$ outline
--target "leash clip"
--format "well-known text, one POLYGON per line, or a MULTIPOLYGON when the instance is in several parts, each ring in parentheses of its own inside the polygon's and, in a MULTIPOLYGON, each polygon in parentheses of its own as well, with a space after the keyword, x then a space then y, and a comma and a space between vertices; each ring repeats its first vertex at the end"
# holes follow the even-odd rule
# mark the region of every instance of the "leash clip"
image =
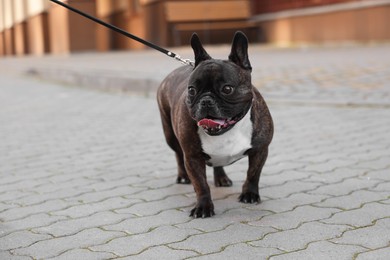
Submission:
POLYGON ((171 52, 168 52, 167 55, 171 57, 185 65, 189 65, 193 67, 194 67, 194 62, 189 59, 183 59, 178 55, 171 52))

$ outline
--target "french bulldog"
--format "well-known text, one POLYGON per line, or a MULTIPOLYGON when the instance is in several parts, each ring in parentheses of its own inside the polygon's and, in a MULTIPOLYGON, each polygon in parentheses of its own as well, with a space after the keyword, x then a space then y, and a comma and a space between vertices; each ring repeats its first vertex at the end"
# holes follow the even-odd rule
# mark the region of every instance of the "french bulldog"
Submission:
POLYGON ((245 203, 260 203, 259 178, 268 155, 268 147, 271 142, 273 134, 273 121, 267 106, 260 93, 251 83, 251 73, 252 69, 248 56, 248 40, 244 33, 237 31, 234 37, 231 48, 231 52, 227 60, 214 59, 205 51, 197 34, 193 34, 191 38, 191 45, 194 52, 195 60, 194 66, 182 66, 172 72, 166 77, 158 88, 157 97, 165 138, 169 146, 175 151, 178 168, 177 183, 192 183, 197 197, 196 205, 191 211, 190 216, 197 218, 203 218, 215 215, 209 186, 206 179, 206 165, 213 167, 215 186, 231 186, 232 182, 225 173, 223 168, 248 155, 249 164, 246 180, 243 186, 239 201, 245 203))

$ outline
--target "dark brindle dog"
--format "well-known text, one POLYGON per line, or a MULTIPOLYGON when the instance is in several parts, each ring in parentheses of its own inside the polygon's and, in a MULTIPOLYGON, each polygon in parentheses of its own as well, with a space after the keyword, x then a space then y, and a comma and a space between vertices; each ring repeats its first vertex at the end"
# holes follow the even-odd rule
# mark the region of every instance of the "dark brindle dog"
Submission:
POLYGON ((239 197, 239 201, 245 203, 260 203, 259 189, 258 185, 261 172, 268 154, 268 147, 273 137, 273 122, 266 104, 259 92, 251 83, 251 72, 252 68, 247 54, 248 42, 246 36, 241 32, 237 32, 234 37, 230 54, 228 60, 212 59, 204 49, 197 35, 192 36, 191 43, 195 56, 195 68, 188 66, 180 67, 167 76, 160 86, 158 92, 158 101, 165 137, 168 144, 175 152, 178 166, 177 183, 192 183, 197 196, 197 203, 190 215, 194 217, 209 217, 214 215, 214 208, 206 178, 206 164, 214 168, 214 180, 216 186, 231 186, 232 182, 225 173, 223 167, 233 163, 245 156, 249 156, 249 166, 246 179, 239 197))

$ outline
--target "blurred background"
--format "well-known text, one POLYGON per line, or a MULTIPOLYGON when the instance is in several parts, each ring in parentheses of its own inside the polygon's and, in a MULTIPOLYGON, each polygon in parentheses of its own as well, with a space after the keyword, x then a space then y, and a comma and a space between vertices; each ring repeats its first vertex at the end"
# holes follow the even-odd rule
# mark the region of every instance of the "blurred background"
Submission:
MULTIPOLYGON (((199 33, 204 43, 213 44, 230 42, 232 33, 237 30, 242 30, 247 34, 251 42, 270 44, 278 46, 292 46, 306 44, 313 44, 317 45, 330 44, 386 42, 390 40, 390 0, 196 0, 67 0, 68 4, 147 40, 163 46, 173 46, 188 45, 189 36, 195 31, 199 33)), ((100 51, 140 49, 145 47, 86 19, 46 0, 0 0, 0 56, 21 55, 61 54, 85 51, 100 51)))

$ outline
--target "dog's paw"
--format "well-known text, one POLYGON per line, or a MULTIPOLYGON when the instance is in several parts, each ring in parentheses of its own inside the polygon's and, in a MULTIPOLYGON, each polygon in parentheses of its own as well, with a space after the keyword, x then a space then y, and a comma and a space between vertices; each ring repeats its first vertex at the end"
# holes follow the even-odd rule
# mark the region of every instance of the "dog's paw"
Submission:
POLYGON ((232 182, 226 174, 223 168, 224 167, 215 167, 214 170, 214 183, 216 187, 228 187, 232 186, 232 182))
POLYGON ((243 203, 253 204, 256 203, 260 203, 261 201, 260 197, 258 193, 248 192, 243 192, 239 197, 239 201, 243 203))
POLYGON ((178 176, 176 180, 176 183, 181 184, 190 184, 191 182, 189 178, 187 177, 189 176, 183 176, 185 177, 181 176, 178 176))
POLYGON ((196 205, 196 207, 191 210, 190 217, 199 218, 204 218, 211 217, 215 215, 214 211, 214 207, 212 202, 204 205, 196 205))
POLYGON ((232 186, 232 181, 225 175, 226 176, 216 177, 214 178, 214 182, 216 187, 228 187, 232 186))

